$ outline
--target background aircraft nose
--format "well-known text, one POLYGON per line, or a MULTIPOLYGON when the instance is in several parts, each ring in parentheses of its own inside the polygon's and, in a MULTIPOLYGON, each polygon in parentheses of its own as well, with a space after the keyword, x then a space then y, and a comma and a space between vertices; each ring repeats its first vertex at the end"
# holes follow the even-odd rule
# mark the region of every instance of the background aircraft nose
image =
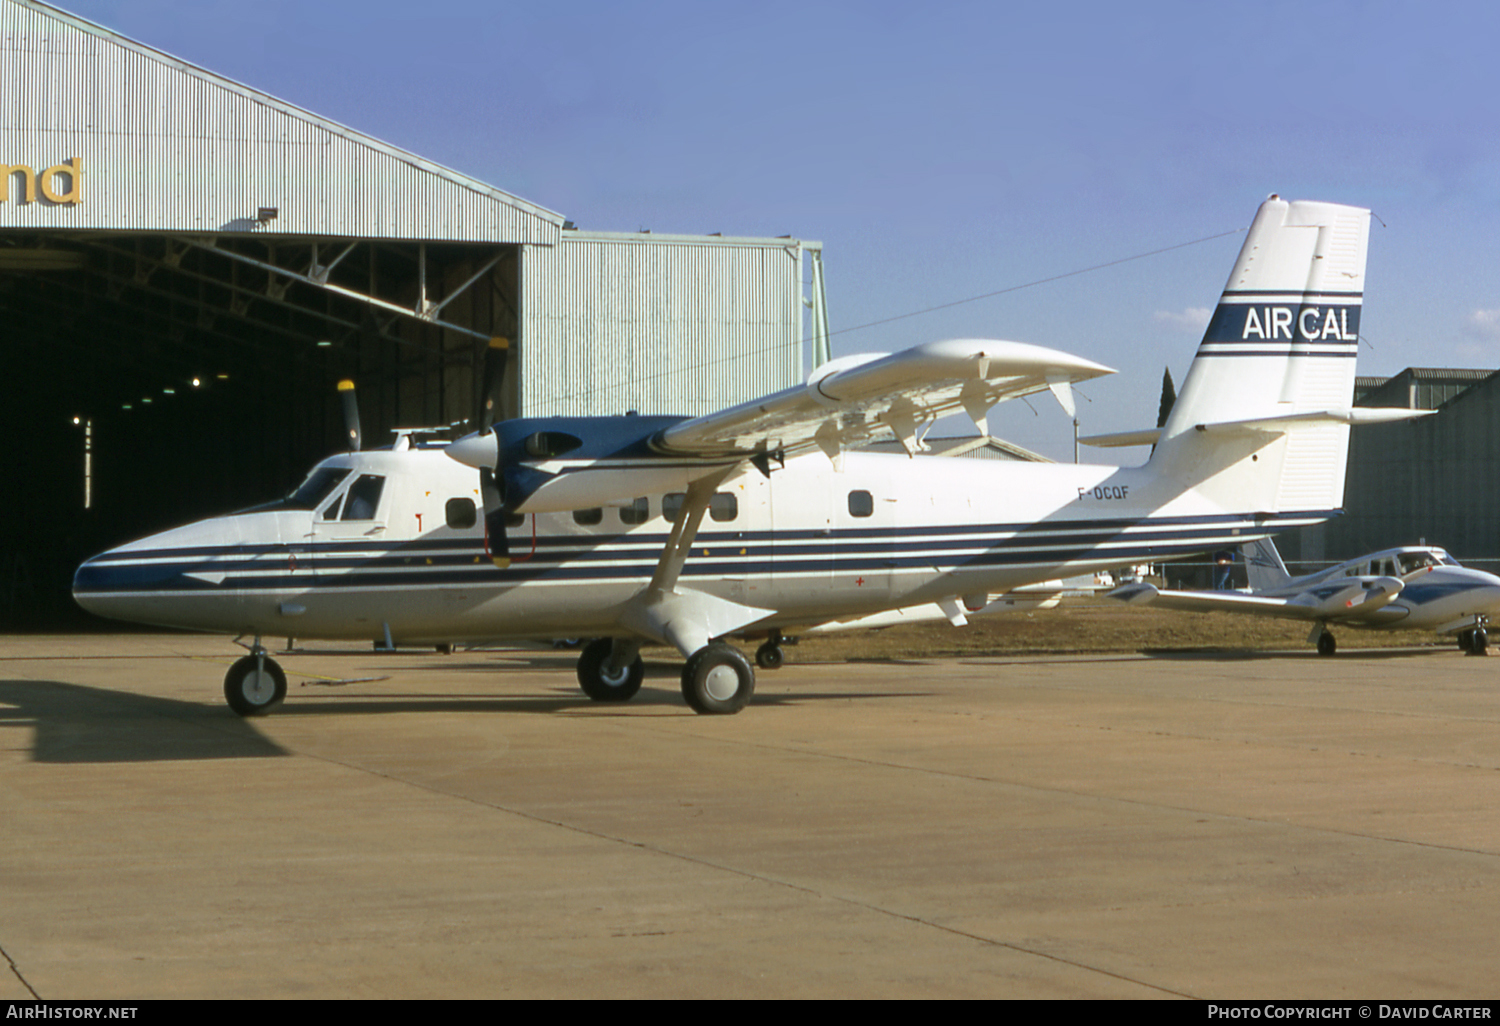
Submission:
POLYGON ((466 436, 446 446, 444 451, 452 458, 459 462, 477 469, 483 468, 494 469, 498 459, 498 443, 493 431, 486 430, 466 436))

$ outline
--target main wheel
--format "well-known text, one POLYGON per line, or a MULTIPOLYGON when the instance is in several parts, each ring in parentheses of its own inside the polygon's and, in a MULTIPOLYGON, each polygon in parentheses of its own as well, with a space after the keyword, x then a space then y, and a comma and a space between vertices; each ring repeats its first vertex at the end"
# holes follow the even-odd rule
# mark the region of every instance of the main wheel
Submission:
POLYGON ((1335 654, 1337 646, 1334 636, 1330 633, 1325 631, 1319 635, 1317 643, 1317 651, 1322 656, 1331 656, 1335 654))
POLYGON ((773 641, 768 641, 757 648, 755 656, 756 665, 762 669, 773 670, 780 668, 784 661, 784 654, 782 648, 773 641))
POLYGON ((709 644, 691 655, 684 668, 682 678, 682 691, 688 705, 699 714, 735 714, 749 702, 754 690, 755 676, 749 661, 738 651, 723 642, 709 644))
POLYGON ((1487 654, 1487 647, 1488 643, 1487 632, 1482 628, 1477 628, 1472 632, 1470 644, 1468 651, 1470 655, 1482 656, 1487 654))
POLYGON ((642 685, 644 674, 643 660, 638 654, 633 662, 612 675, 608 670, 608 662, 614 642, 608 637, 592 640, 584 648, 577 665, 578 680, 584 692, 593 700, 605 702, 624 702, 634 697, 642 685))
POLYGON ((287 687, 285 675, 277 663, 268 657, 248 655, 236 661, 227 672, 224 682, 224 693, 228 705, 242 717, 265 715, 285 699, 287 687))
POLYGON ((1472 651, 1473 638, 1474 630, 1464 630, 1457 633, 1457 639, 1458 647, 1463 651, 1467 653, 1472 651))

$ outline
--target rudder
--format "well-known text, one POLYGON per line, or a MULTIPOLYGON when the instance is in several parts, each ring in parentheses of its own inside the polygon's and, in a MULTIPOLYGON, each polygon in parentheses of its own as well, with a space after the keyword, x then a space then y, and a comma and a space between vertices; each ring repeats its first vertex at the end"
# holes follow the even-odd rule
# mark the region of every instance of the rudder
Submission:
POLYGON ((1228 506, 1272 512, 1332 510, 1342 503, 1349 427, 1329 422, 1253 426, 1254 421, 1351 410, 1368 238, 1369 211, 1362 208, 1306 201, 1288 202, 1274 196, 1261 204, 1163 432, 1152 463, 1186 472, 1228 506), (1239 429, 1238 440, 1225 440, 1239 429))

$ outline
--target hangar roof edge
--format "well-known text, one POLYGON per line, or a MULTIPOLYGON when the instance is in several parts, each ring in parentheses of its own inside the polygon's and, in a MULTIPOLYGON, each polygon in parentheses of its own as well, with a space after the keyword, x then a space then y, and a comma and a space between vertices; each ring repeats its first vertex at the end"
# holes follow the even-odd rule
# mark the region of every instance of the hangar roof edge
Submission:
POLYGON ((7 4, 31 10, 34 14, 53 19, 201 80, 207 81, 269 107, 288 117, 299 119, 355 144, 367 147, 458 187, 491 199, 549 225, 552 244, 566 219, 562 214, 367 134, 155 48, 77 15, 39 0, 0 0, 0 4, 7 4))

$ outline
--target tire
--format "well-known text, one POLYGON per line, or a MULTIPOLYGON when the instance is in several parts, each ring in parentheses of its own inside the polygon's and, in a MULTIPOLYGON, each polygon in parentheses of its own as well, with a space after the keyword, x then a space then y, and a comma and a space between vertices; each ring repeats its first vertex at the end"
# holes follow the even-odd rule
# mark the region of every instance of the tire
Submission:
POLYGON ((693 654, 688 660, 682 674, 682 691, 687 704, 697 713, 707 715, 731 715, 737 713, 749 703, 754 691, 755 673, 749 662, 739 651, 724 643, 711 643, 693 654))
POLYGON ((225 699, 233 711, 243 717, 261 716, 267 714, 285 699, 287 688, 285 675, 277 663, 270 658, 247 655, 236 661, 227 672, 224 682, 225 699))
POLYGON ((1457 633, 1457 641, 1459 649, 1467 653, 1472 651, 1473 638, 1474 630, 1464 630, 1457 633))
POLYGON ((1337 646, 1334 637, 1331 633, 1324 631, 1319 637, 1317 643, 1317 651, 1320 656, 1333 656, 1336 652, 1337 646))
POLYGON ((1488 640, 1486 630, 1479 628, 1473 631, 1471 637, 1469 651, 1469 655, 1483 656, 1487 654, 1488 640))
POLYGON ((767 670, 779 669, 784 664, 784 654, 782 648, 773 642, 768 641, 760 646, 756 651, 755 660, 757 666, 762 669, 767 670))
POLYGON ((600 638, 589 642, 584 648, 577 664, 577 674, 580 685, 587 696, 594 701, 607 702, 624 702, 634 697, 641 688, 644 677, 643 661, 638 654, 634 661, 612 678, 605 671, 613 645, 612 638, 600 638))

